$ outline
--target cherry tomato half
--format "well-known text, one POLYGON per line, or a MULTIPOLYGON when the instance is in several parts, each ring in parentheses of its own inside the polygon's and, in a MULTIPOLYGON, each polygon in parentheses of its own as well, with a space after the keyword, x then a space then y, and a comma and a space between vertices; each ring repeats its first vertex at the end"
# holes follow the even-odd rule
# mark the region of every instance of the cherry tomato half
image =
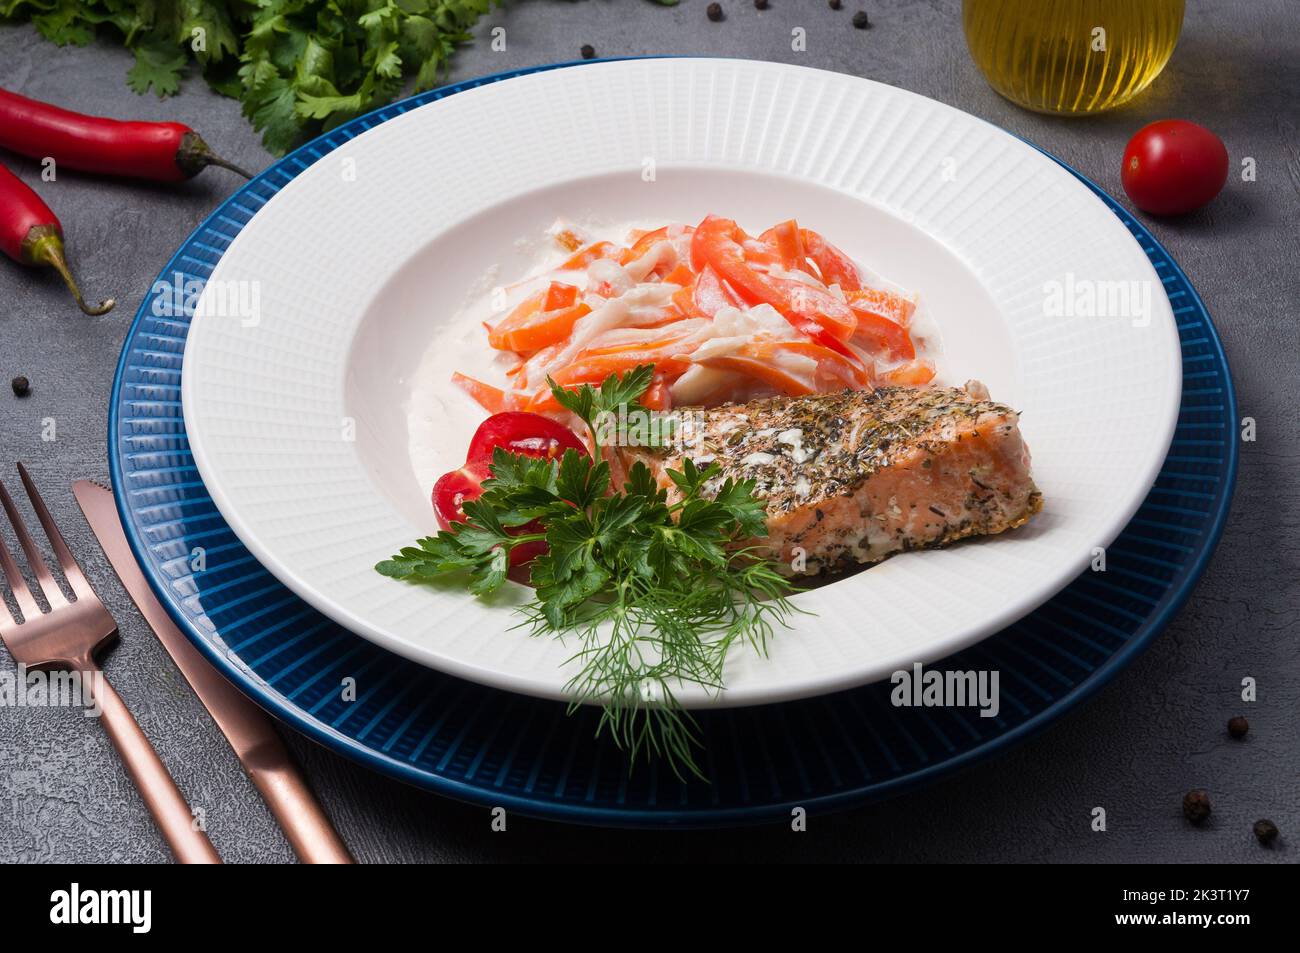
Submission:
MULTIPOLYGON (((446 473, 435 483, 432 494, 433 509, 440 528, 450 530, 452 522, 464 522, 463 504, 480 496, 482 492, 481 482, 490 476, 489 461, 481 459, 467 462, 462 468, 446 473)), ((540 539, 517 545, 510 551, 509 562, 510 567, 520 567, 548 550, 546 543, 540 539)), ((542 532, 542 525, 536 521, 509 530, 512 535, 529 535, 542 532)))
POLYGON ((1123 187, 1136 206, 1147 212, 1159 215, 1181 214, 1200 208, 1216 197, 1226 182, 1229 166, 1229 156, 1224 144, 1214 133, 1202 126, 1185 120, 1162 120, 1145 126, 1134 135, 1125 149, 1121 173, 1123 187))
MULTIPOLYGON (((504 412, 489 417, 476 431, 471 441, 465 465, 438 478, 432 490, 432 505, 439 527, 449 531, 452 523, 465 521, 463 503, 481 496, 482 482, 491 476, 489 467, 493 450, 499 447, 509 452, 538 458, 557 459, 569 448, 587 455, 587 448, 572 431, 547 417, 527 412, 504 412)), ((545 541, 537 540, 518 545, 510 551, 510 567, 520 567, 548 550, 545 541)), ((535 521, 511 530, 511 535, 530 535, 542 532, 542 525, 535 521)))
POLYGON ((587 451, 581 440, 568 428, 547 417, 538 414, 520 411, 511 411, 495 414, 484 421, 475 432, 467 453, 467 461, 490 460, 494 449, 499 447, 509 452, 534 457, 551 459, 560 458, 567 449, 573 449, 585 455, 587 451))
POLYGON ((434 485, 432 493, 432 505, 437 522, 442 529, 448 530, 453 522, 464 522, 463 502, 477 498, 481 493, 481 482, 489 477, 489 461, 480 459, 469 461, 461 468, 442 475, 434 485))

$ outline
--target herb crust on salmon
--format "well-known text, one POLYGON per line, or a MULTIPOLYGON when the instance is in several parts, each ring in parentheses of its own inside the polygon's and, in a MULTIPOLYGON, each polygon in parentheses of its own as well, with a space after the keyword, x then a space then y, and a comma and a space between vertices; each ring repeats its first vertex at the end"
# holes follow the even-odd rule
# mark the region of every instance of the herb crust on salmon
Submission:
POLYGON ((666 472, 680 467, 685 457, 701 465, 716 462, 722 470, 704 492, 714 491, 726 479, 755 481, 755 495, 765 502, 768 537, 754 541, 796 574, 814 574, 878 561, 899 552, 942 546, 967 537, 996 534, 1022 525, 1041 509, 1042 497, 1029 474, 1030 456, 1019 431, 1017 412, 991 399, 982 384, 970 381, 964 388, 888 387, 873 391, 850 390, 822 395, 771 398, 702 410, 674 410, 690 440, 686 449, 622 449, 625 464, 643 460, 673 494, 666 472))

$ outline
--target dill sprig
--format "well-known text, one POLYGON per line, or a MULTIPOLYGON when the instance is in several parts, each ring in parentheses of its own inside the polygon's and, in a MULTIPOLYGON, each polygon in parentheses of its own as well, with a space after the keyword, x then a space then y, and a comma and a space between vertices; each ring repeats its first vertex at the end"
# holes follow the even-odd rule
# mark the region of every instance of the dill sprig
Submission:
MULTIPOLYGON (((677 491, 672 502, 642 461, 634 462, 620 491, 610 492, 611 473, 600 438, 610 431, 609 422, 649 413, 638 400, 653 379, 652 365, 608 376, 599 388, 564 389, 550 382, 555 398, 588 426, 593 444, 592 458, 569 449, 559 461, 532 458, 496 450, 480 497, 462 505, 467 521, 407 548, 375 568, 383 575, 424 582, 455 573, 467 576, 469 590, 482 596, 504 584, 512 547, 544 538, 549 549, 530 564, 535 598, 521 609, 527 631, 574 639, 576 673, 566 685, 571 712, 586 703, 603 706, 596 733, 606 732, 631 760, 663 756, 680 778, 688 773, 703 777, 693 755, 700 742, 697 722, 678 702, 676 692, 684 683, 722 691, 724 664, 731 647, 742 642, 765 656, 769 639, 796 609, 786 598, 794 591, 776 564, 748 541, 766 535, 764 507, 751 481, 724 479, 716 462, 702 468, 684 457, 681 469, 666 472, 677 491), (544 532, 518 532, 536 520, 544 532)), ((667 429, 653 425, 647 429, 662 440, 667 429)))

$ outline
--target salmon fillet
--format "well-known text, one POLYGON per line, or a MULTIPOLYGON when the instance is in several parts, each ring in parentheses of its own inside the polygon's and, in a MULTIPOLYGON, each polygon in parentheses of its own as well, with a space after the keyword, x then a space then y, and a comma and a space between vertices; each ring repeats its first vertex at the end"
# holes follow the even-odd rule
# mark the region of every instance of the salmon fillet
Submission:
POLYGON ((758 542, 794 574, 814 574, 877 562, 898 552, 937 547, 968 537, 1000 533, 1026 523, 1041 507, 1041 495, 1030 475, 1030 456, 1019 431, 1017 412, 991 400, 983 385, 972 381, 963 388, 896 387, 793 398, 779 397, 703 410, 689 408, 673 411, 685 436, 682 449, 625 448, 619 451, 625 466, 639 460, 647 464, 672 497, 676 490, 664 471, 681 467, 684 456, 703 466, 716 460, 723 472, 705 488, 714 492, 726 478, 755 480, 757 496, 765 499, 769 536, 758 542))

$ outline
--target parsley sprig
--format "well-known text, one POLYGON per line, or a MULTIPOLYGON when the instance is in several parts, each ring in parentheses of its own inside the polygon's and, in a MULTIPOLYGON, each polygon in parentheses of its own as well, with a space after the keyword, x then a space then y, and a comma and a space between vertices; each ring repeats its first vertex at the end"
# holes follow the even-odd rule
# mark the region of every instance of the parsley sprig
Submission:
POLYGON ((599 388, 564 389, 550 382, 555 398, 588 426, 594 446, 592 458, 569 449, 559 461, 525 457, 496 449, 480 498, 463 504, 466 522, 412 545, 375 567, 383 575, 416 582, 462 578, 475 595, 491 594, 505 582, 512 548, 544 538, 549 550, 531 563, 535 598, 521 609, 525 629, 575 639, 578 670, 566 687, 573 699, 570 711, 587 702, 603 705, 597 732, 606 731, 632 758, 664 756, 680 778, 685 771, 702 777, 692 753, 699 742, 697 722, 679 704, 674 691, 685 682, 720 691, 727 652, 739 641, 764 654, 776 626, 786 624, 794 608, 787 598, 793 589, 774 563, 748 543, 766 534, 764 507, 751 481, 723 480, 716 462, 701 468, 688 458, 668 475, 677 491, 672 502, 644 462, 634 462, 620 491, 610 493, 611 469, 599 440, 609 418, 648 412, 637 401, 652 381, 653 367, 646 364, 623 375, 610 375, 599 388), (539 533, 519 529, 540 524, 539 533))

